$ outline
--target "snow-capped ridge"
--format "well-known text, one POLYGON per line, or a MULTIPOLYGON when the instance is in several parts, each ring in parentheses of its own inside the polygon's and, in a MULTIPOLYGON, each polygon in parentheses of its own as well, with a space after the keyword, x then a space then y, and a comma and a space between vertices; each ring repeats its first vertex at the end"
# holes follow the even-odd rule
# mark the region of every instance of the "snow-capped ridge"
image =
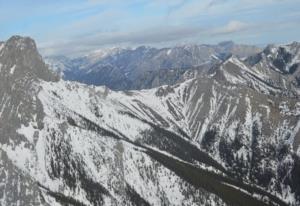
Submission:
MULTIPOLYGON (((7 205, 30 205, 34 202, 38 206, 47 204, 60 206, 65 204, 84 205, 206 205, 238 205, 242 202, 245 206, 260 205, 299 205, 299 182, 297 182, 299 167, 299 142, 300 127, 298 99, 285 96, 279 81, 269 81, 286 75, 269 68, 253 66, 233 55, 224 61, 216 64, 214 76, 199 75, 174 85, 165 85, 151 89, 123 91, 115 91, 103 86, 99 87, 70 81, 51 81, 37 72, 46 72, 47 68, 36 53, 29 50, 25 60, 19 61, 20 57, 18 51, 12 50, 9 54, 4 52, 5 60, 0 57, 5 73, 0 73, 0 137, 1 171, 5 174, 2 180, 3 195, 0 204, 7 205), (15 67, 13 74, 8 74, 15 67), (2 78, 1 74, 10 75, 2 78), (35 74, 35 78, 30 77, 35 74)), ((154 53, 156 60, 167 55, 168 50, 161 50, 158 54, 154 53)), ((171 56, 178 51, 172 50, 171 56)))
POLYGON ((133 50, 129 47, 124 48, 120 47, 112 47, 110 48, 106 48, 95 50, 84 56, 84 57, 88 58, 91 62, 95 62, 100 60, 109 56, 116 55, 124 51, 125 50, 133 50))

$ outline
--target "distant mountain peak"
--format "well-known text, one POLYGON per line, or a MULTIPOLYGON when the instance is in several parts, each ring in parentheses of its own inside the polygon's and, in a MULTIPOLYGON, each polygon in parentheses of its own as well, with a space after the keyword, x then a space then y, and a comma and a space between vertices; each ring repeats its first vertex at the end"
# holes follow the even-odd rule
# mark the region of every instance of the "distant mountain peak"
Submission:
POLYGON ((218 46, 220 46, 230 48, 234 46, 236 44, 232 41, 231 40, 227 41, 223 41, 219 43, 218 42, 218 46))
POLYGON ((275 53, 278 48, 275 44, 269 44, 264 48, 263 52, 266 54, 268 54, 275 53))
POLYGON ((125 48, 119 47, 113 47, 109 48, 106 48, 95 50, 90 53, 84 56, 92 62, 94 62, 107 57, 109 56, 116 55, 121 52, 125 50, 125 48))
POLYGON ((294 41, 290 44, 288 44, 292 47, 300 47, 300 42, 294 41))
POLYGON ((188 74, 194 74, 188 76, 193 77, 196 73, 208 70, 211 65, 218 63, 229 58, 231 54, 241 57, 247 57, 261 51, 261 49, 253 46, 234 44, 231 40, 219 45, 184 44, 173 47, 158 48, 146 46, 141 46, 136 48, 128 49, 110 48, 112 49, 101 49, 85 56, 79 57, 75 59, 49 58, 47 62, 49 62, 54 71, 58 71, 64 79, 69 80, 78 81, 89 84, 100 85, 106 85, 112 89, 121 90, 151 88, 165 84, 173 84, 185 79, 185 71, 189 70, 188 74), (177 72, 170 72, 175 69, 177 72))

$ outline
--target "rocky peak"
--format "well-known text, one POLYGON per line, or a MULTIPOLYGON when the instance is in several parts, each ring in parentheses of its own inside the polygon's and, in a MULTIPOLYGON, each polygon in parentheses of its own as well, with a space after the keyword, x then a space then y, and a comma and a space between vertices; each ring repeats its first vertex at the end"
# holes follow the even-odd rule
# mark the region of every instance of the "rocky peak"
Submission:
POLYGON ((269 44, 264 48, 263 53, 267 55, 270 54, 275 53, 277 50, 277 48, 275 44, 269 44))
POLYGON ((297 50, 295 51, 299 52, 300 46, 300 42, 297 42, 295 41, 290 44, 289 45, 291 50, 297 50))
POLYGON ((229 49, 233 47, 234 47, 235 43, 232 41, 222 41, 224 42, 220 42, 218 45, 218 46, 223 47, 227 49, 229 49))
POLYGON ((282 45, 278 46, 273 44, 267 45, 265 49, 261 52, 255 55, 253 55, 247 58, 245 62, 246 62, 252 66, 259 63, 263 61, 268 62, 277 69, 283 73, 285 73, 289 72, 288 67, 295 63, 299 62, 300 60, 300 43, 294 42, 293 43, 286 45, 282 45))
POLYGON ((47 65, 44 62, 41 56, 38 52, 35 41, 28 37, 13 36, 5 42, 0 45, 1 48, 0 53, 0 66, 1 64, 0 76, 7 78, 5 79, 13 80, 25 78, 29 77, 30 78, 38 78, 47 81, 55 81, 59 79, 49 70, 47 65))
POLYGON ((266 47, 261 55, 261 59, 266 59, 266 61, 270 63, 271 67, 280 72, 286 75, 293 74, 296 72, 299 65, 300 59, 300 44, 296 42, 293 42, 293 43, 286 45, 274 46, 276 45, 269 45, 266 47))
MULTIPOLYGON (((35 42, 31 38, 18 36, 13 36, 5 42, 1 44, 0 57, 0 106, 2 109, 0 115, 0 143, 6 143, 10 141, 17 142, 21 141, 23 139, 14 131, 22 125, 28 125, 28 123, 34 120, 37 116, 41 117, 42 113, 39 104, 36 100, 36 96, 39 88, 35 86, 39 79, 46 81, 57 81, 58 77, 53 74, 48 68, 39 54, 35 42)), ((41 118, 36 119, 40 122, 41 118)))
POLYGON ((17 36, 13 36, 6 41, 6 46, 9 48, 20 50, 32 50, 36 51, 37 49, 36 45, 34 40, 29 37, 24 37, 16 35, 17 36))

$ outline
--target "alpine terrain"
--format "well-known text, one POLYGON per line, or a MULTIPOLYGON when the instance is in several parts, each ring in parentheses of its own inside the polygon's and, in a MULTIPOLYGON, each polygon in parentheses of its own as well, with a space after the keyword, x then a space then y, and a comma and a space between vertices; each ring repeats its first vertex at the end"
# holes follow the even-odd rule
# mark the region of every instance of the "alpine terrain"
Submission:
POLYGON ((104 86, 96 86, 63 80, 49 69, 38 52, 34 41, 27 37, 14 36, 0 45, 0 205, 10 205, 56 206, 65 205, 85 206, 112 205, 165 205, 268 206, 295 206, 300 205, 300 76, 300 43, 295 43, 279 46, 271 45, 262 51, 247 58, 232 55, 221 58, 210 68, 194 76, 187 78, 172 86, 162 86, 146 90, 114 91, 104 86))
POLYGON ((167 84, 169 85, 179 83, 190 78, 202 73, 223 60, 232 54, 242 58, 258 53, 261 49, 254 46, 234 44, 230 41, 222 42, 217 45, 198 45, 194 44, 190 45, 177 46, 172 48, 163 48, 159 49, 151 47, 141 46, 135 49, 127 48, 113 48, 96 50, 86 55, 71 59, 64 56, 50 56, 46 57, 46 61, 50 66, 51 69, 57 72, 66 80, 71 80, 98 86, 103 85, 115 90, 144 89, 157 87, 167 84))

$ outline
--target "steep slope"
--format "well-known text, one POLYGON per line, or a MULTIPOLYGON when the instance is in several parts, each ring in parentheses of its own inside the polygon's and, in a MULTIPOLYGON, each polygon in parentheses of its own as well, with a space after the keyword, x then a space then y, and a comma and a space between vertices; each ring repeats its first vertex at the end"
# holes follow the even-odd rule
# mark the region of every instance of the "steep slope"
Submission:
MULTIPOLYGON (((4 108, 5 115, 1 115, 1 123, 10 122, 9 124, 0 124, 1 133, 1 188, 1 204, 8 205, 182 205, 298 205, 300 200, 299 179, 299 133, 300 126, 299 113, 300 107, 297 94, 287 95, 282 89, 276 92, 264 81, 255 80, 260 87, 250 87, 254 80, 245 71, 250 72, 248 67, 236 58, 230 58, 211 71, 213 73, 188 80, 174 86, 164 86, 149 90, 120 92, 116 92, 104 87, 89 86, 73 82, 59 81, 44 67, 37 53, 34 57, 26 56, 28 50, 20 49, 20 54, 15 59, 30 59, 17 64, 13 74, 27 74, 19 78, 24 82, 27 76, 32 77, 26 86, 15 87, 19 79, 11 77, 7 78, 12 92, 2 95, 0 108, 4 108), (27 67, 24 62, 31 62, 27 67)), ((18 49, 19 42, 30 42, 29 45, 34 45, 33 40, 14 37, 5 43, 4 51, 9 43, 14 41, 14 51, 18 49)), ((10 74, 11 68, 4 62, 8 57, 3 51, 1 62, 5 69, 4 76, 10 74)))
POLYGON ((209 79, 194 80, 198 89, 193 92, 193 100, 194 106, 191 112, 192 116, 190 124, 192 135, 202 148, 213 156, 219 159, 237 176, 251 182, 277 194, 281 194, 288 202, 292 195, 297 199, 299 196, 299 187, 297 178, 299 170, 299 144, 300 134, 299 109, 300 103, 297 94, 300 88, 295 88, 295 92, 288 91, 285 87, 276 87, 256 77, 263 77, 243 64, 242 62, 235 58, 230 58, 218 67, 209 79), (295 193, 290 195, 287 193, 295 193))
POLYGON ((246 64, 253 68, 253 70, 257 70, 264 74, 264 76, 268 77, 268 81, 272 84, 276 84, 281 87, 283 87, 289 90, 294 88, 288 88, 291 87, 299 87, 300 71, 299 67, 300 61, 300 45, 297 41, 287 45, 278 46, 270 45, 264 49, 261 53, 250 57, 246 60, 246 64))
POLYGON ((94 85, 104 85, 115 90, 144 89, 147 88, 152 88, 167 84, 174 84, 182 79, 186 70, 190 73, 194 71, 190 68, 196 68, 200 71, 209 69, 213 65, 219 62, 230 54, 234 54, 241 57, 244 57, 255 54, 261 50, 256 47, 244 45, 237 45, 232 42, 224 42, 217 45, 187 45, 170 48, 164 48, 160 49, 142 46, 135 49, 127 49, 115 48, 95 51, 90 54, 71 60, 60 57, 47 57, 48 61, 56 70, 58 66, 63 72, 64 79, 69 80, 73 80, 94 85), (178 77, 174 79, 174 73, 168 70, 180 71, 178 77), (160 78, 163 72, 165 78, 160 78))
POLYGON ((31 39, 15 36, 8 40, 1 51, 1 79, 3 84, 1 88, 1 162, 0 166, 1 176, 1 205, 129 205, 188 205, 201 203, 224 205, 223 201, 217 197, 182 180, 179 176, 151 157, 147 152, 151 151, 160 156, 160 152, 156 152, 139 145, 106 125, 102 125, 102 109, 98 111, 102 104, 112 114, 106 113, 105 119, 113 126, 124 129, 123 132, 131 138, 140 133, 139 129, 144 128, 148 129, 152 126, 130 117, 126 114, 118 116, 121 105, 104 99, 107 92, 106 88, 93 88, 72 83, 58 82, 56 77, 49 71, 36 51, 35 43, 31 39), (135 127, 132 132, 127 132, 128 126, 135 127), (133 123, 129 125, 126 120, 133 123), (119 117, 119 121, 114 120, 119 117))
MULTIPOLYGON (((32 147, 33 145, 24 140, 25 137, 15 132, 23 125, 27 125, 34 120, 36 129, 41 129, 43 126, 41 121, 43 113, 41 113, 42 107, 40 101, 36 98, 37 88, 32 87, 32 83, 38 79, 49 81, 54 81, 57 79, 48 69, 42 60, 41 56, 37 52, 35 43, 30 38, 22 38, 18 36, 14 36, 1 45, 0 54, 0 140, 1 146, 0 151, 1 163, 0 173, 1 185, 1 205, 11 205, 15 204, 26 205, 39 205, 40 203, 38 187, 32 177, 22 173, 22 169, 11 160, 8 156, 8 150, 14 148, 17 144, 21 147, 32 147), (12 147, 7 147, 9 145, 12 147)), ((19 158, 24 160, 27 158, 17 151, 13 152, 19 158)))

